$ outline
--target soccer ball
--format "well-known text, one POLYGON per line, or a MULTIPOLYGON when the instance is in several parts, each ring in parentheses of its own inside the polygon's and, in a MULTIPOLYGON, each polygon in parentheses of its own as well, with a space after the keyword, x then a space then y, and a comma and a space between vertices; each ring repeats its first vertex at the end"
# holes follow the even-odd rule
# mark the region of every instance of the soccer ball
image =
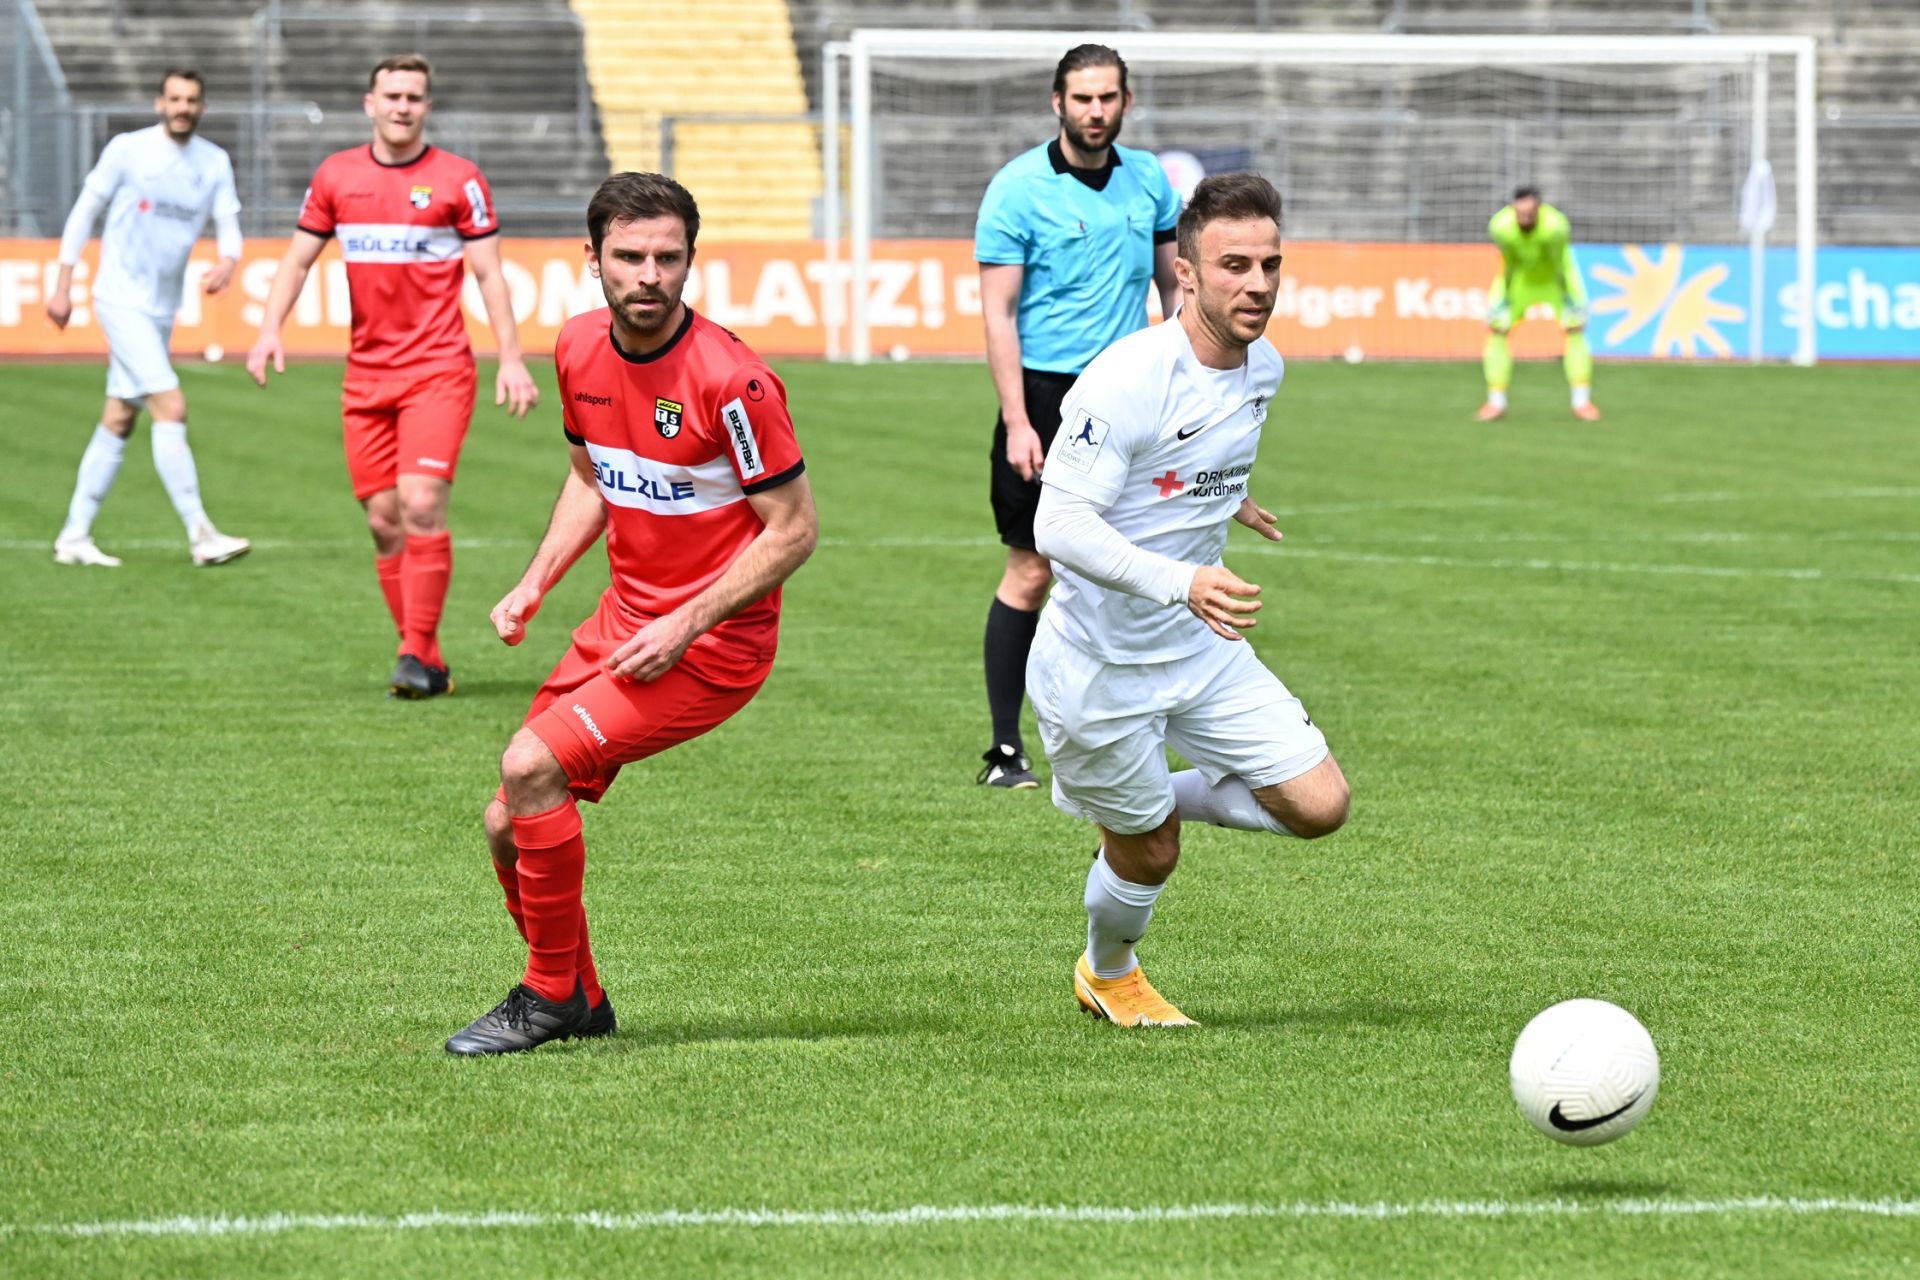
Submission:
POLYGON ((1361 364, 1365 358, 1363 349, 1357 344, 1347 346, 1342 356, 1347 364, 1361 364))
POLYGON ((1660 1073, 1658 1053, 1646 1028, 1626 1010, 1600 999, 1575 999, 1556 1004, 1537 1015, 1522 1031, 1514 1047, 1510 1067, 1512 1093, 1521 1112, 1536 1129, 1558 1142, 1578 1146, 1601 1145, 1626 1135, 1646 1117, 1657 1095, 1660 1073))

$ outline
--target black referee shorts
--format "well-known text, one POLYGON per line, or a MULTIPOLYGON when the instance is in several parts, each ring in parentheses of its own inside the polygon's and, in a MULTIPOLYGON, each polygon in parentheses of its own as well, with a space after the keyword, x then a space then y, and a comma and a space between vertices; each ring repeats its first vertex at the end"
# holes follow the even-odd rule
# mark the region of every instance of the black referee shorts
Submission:
MULTIPOLYGON (((1026 481, 1007 459, 1007 427, 1002 415, 997 417, 991 453, 991 500, 1000 539, 1006 546, 1034 550, 1034 522, 1041 490, 1039 480, 1026 481)), ((1062 400, 1079 375, 1022 369, 1022 378, 1028 416, 1045 449, 1050 448, 1060 424, 1062 400)))

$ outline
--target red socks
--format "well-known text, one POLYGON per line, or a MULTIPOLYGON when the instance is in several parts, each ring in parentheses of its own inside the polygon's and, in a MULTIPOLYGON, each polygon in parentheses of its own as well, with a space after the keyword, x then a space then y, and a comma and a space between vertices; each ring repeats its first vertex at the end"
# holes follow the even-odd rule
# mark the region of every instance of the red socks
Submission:
MULTIPOLYGON (((582 905, 579 918, 579 931, 575 959, 576 972, 591 1006, 597 1006, 604 998, 604 991, 597 978, 597 969, 591 950, 586 914, 582 905)), ((504 891, 507 909, 523 939, 527 937, 524 909, 521 900, 517 865, 504 867, 495 861, 496 874, 504 891)))
POLYGON ((586 913, 583 904, 579 914, 577 949, 575 955, 575 969, 591 1008, 598 1005, 605 999, 605 993, 598 980, 596 967, 590 947, 586 913))
POLYGON ((578 980, 583 980, 579 958, 586 950, 585 916, 582 898, 585 854, 581 820, 576 802, 570 797, 557 807, 531 817, 512 816, 513 837, 520 856, 516 868, 523 929, 528 942, 529 957, 523 983, 546 998, 560 1003, 570 998, 578 980))
POLYGON ((496 860, 492 863, 505 895, 507 909, 523 939, 528 936, 520 892, 517 864, 503 865, 496 860))
POLYGON ((430 535, 408 535, 399 571, 400 593, 403 601, 402 624, 402 649, 430 667, 445 667, 439 648, 437 633, 450 580, 452 560, 450 533, 443 532, 430 535))
POLYGON ((397 630, 404 635, 404 619, 405 613, 401 583, 404 552, 388 557, 376 557, 376 567, 380 589, 392 616, 397 630))

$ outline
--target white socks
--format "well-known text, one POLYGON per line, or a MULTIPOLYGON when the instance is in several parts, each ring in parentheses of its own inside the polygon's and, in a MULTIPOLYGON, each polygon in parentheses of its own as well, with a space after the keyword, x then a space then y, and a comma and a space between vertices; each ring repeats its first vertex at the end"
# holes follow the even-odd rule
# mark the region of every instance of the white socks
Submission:
POLYGON ((1587 384, 1576 384, 1571 387, 1571 401, 1573 409, 1580 409, 1586 407, 1591 401, 1591 387, 1587 384))
POLYGON ((98 424, 80 462, 76 484, 66 521, 58 536, 60 543, 87 539, 100 506, 115 481, 124 456, 127 441, 98 424))
POLYGON ((1084 903, 1089 917, 1087 956, 1095 976, 1108 979, 1124 977, 1137 966, 1133 945, 1144 935, 1163 885, 1140 885, 1120 879, 1109 866, 1102 851, 1093 863, 1088 874, 1084 903))
POLYGON ((1294 834, 1261 806, 1248 785, 1236 776, 1228 776, 1216 785, 1210 787, 1199 770, 1186 770, 1172 774, 1171 780, 1178 814, 1183 822, 1201 822, 1224 827, 1282 835, 1294 834))
POLYGON ((177 421, 157 422, 152 423, 152 452, 155 468, 191 538, 209 523, 200 498, 195 461, 186 438, 186 423, 177 421))
POLYGON ((1489 389, 1487 398, 1490 405, 1497 409, 1505 409, 1508 404, 1508 396, 1506 391, 1489 389))

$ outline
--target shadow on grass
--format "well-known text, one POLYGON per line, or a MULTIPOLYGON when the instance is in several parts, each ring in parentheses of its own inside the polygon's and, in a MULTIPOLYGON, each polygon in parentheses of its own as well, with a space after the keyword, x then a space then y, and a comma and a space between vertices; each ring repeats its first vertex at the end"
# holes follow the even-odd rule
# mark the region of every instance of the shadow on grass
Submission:
POLYGON ((891 1039, 915 1033, 951 1030, 954 1024, 948 1020, 917 1015, 902 1014, 882 1017, 751 1017, 715 1022, 654 1025, 631 1025, 624 1022, 615 1036, 605 1041, 587 1042, 602 1053, 633 1052, 685 1044, 744 1043, 786 1040, 810 1042, 875 1038, 891 1039))
POLYGON ((1285 1006, 1194 1014, 1205 1027, 1253 1029, 1291 1027, 1300 1028, 1390 1027, 1416 1023, 1437 1023, 1464 1016, 1467 1010, 1447 1005, 1414 1005, 1381 1001, 1360 1000, 1320 1006, 1285 1006))
POLYGON ((538 689, 538 681, 495 679, 469 679, 456 674, 454 698, 462 702, 472 699, 487 699, 503 697, 513 697, 529 703, 538 689))
POLYGON ((1599 1200, 1614 1199, 1648 1199, 1668 1196, 1679 1188, 1671 1181, 1650 1178, 1628 1179, 1576 1179, 1556 1181, 1544 1184, 1541 1189, 1548 1196, 1563 1199, 1599 1200))

